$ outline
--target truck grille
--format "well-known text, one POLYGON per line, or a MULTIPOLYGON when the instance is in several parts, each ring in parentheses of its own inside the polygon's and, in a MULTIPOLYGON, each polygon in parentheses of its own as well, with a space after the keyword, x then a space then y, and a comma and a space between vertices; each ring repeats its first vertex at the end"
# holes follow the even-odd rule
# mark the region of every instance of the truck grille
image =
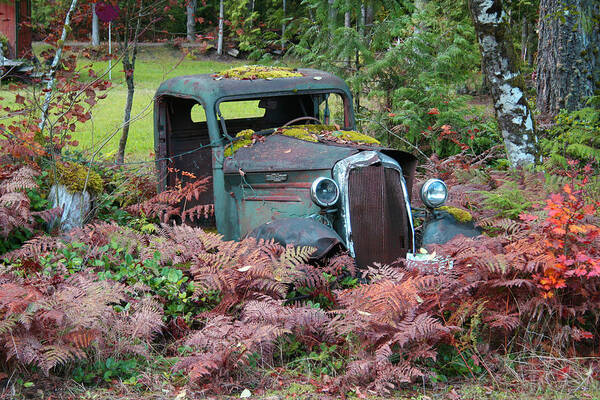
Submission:
POLYGON ((389 263, 400 257, 405 257, 407 252, 412 246, 412 236, 404 197, 400 179, 399 172, 390 168, 386 168, 380 164, 351 169, 348 178, 348 190, 349 210, 352 238, 357 264, 361 266, 369 265, 374 262, 389 263))

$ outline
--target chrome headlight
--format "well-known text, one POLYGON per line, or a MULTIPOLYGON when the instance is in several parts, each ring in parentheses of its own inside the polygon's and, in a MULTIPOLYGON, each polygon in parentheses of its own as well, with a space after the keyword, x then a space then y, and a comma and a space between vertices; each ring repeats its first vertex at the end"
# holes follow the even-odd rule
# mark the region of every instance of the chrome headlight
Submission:
POLYGON ((334 180, 324 177, 319 177, 312 183, 311 188, 311 198, 318 206, 323 207, 328 207, 334 205, 338 201, 339 195, 339 188, 337 184, 334 180))
POLYGON ((442 180, 438 179, 430 179, 425 182, 421 188, 420 193, 421 199, 426 206, 430 208, 436 208, 442 206, 445 202, 447 198, 448 194, 448 190, 446 184, 442 180))

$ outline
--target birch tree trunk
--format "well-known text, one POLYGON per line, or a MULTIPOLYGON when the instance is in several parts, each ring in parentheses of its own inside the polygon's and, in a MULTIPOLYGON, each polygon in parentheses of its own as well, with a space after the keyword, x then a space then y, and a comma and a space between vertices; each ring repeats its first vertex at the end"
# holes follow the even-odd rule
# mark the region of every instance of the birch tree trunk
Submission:
MULTIPOLYGON (((49 78, 46 87, 46 93, 44 98, 44 102, 42 106, 42 110, 39 127, 42 133, 47 122, 49 106, 52 98, 55 79, 56 74, 62 54, 65 40, 66 40, 68 34, 71 30, 70 24, 71 16, 77 5, 78 0, 72 0, 69 8, 66 14, 60 40, 57 43, 57 49, 55 54, 48 74, 49 78)), ((49 137, 50 135, 51 141, 53 133, 51 128, 49 137)))
POLYGON ((91 41, 92 46, 96 47, 99 46, 100 42, 99 37, 99 22, 98 17, 96 13, 96 4, 92 2, 92 34, 91 41))
POLYGON ((195 29, 195 15, 197 0, 188 0, 186 7, 186 37, 188 41, 194 41, 195 29))
POLYGON ((537 107, 544 114, 555 116, 561 108, 574 110, 583 106, 587 97, 592 96, 596 90, 600 88, 600 25, 598 21, 600 14, 600 5, 598 0, 540 0, 538 62, 536 74, 537 98, 537 107))
POLYGON ((535 129, 533 117, 525 98, 523 88, 523 80, 519 75, 513 47, 504 17, 501 0, 470 0, 469 7, 474 24, 482 57, 483 72, 489 81, 497 121, 503 137, 508 158, 510 163, 513 167, 531 164, 535 162, 535 129))
POLYGON ((220 0, 219 10, 218 31, 217 53, 219 56, 223 54, 223 33, 224 11, 224 0, 220 0))

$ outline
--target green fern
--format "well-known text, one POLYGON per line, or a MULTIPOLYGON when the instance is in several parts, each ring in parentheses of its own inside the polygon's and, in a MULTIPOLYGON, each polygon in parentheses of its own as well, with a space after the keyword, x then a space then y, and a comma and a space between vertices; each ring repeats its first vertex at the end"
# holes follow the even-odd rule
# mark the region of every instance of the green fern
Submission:
POLYGON ((556 119, 556 123, 541 142, 541 147, 545 156, 545 164, 550 167, 556 167, 567 168, 567 159, 576 159, 583 162, 600 161, 600 109, 590 107, 586 107, 579 110, 568 112, 562 109, 556 119))

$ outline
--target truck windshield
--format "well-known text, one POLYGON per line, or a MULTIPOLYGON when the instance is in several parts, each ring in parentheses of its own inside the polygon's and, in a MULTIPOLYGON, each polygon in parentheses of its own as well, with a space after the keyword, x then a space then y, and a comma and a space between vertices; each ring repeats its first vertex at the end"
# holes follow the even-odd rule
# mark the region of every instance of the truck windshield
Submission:
POLYGON ((251 100, 234 100, 221 102, 217 106, 217 118, 220 123, 221 134, 225 137, 233 137, 242 130, 250 129, 256 132, 278 128, 286 124, 291 125, 318 124, 334 124, 342 128, 349 128, 348 119, 344 111, 344 99, 339 93, 311 93, 294 95, 263 97, 251 100))

